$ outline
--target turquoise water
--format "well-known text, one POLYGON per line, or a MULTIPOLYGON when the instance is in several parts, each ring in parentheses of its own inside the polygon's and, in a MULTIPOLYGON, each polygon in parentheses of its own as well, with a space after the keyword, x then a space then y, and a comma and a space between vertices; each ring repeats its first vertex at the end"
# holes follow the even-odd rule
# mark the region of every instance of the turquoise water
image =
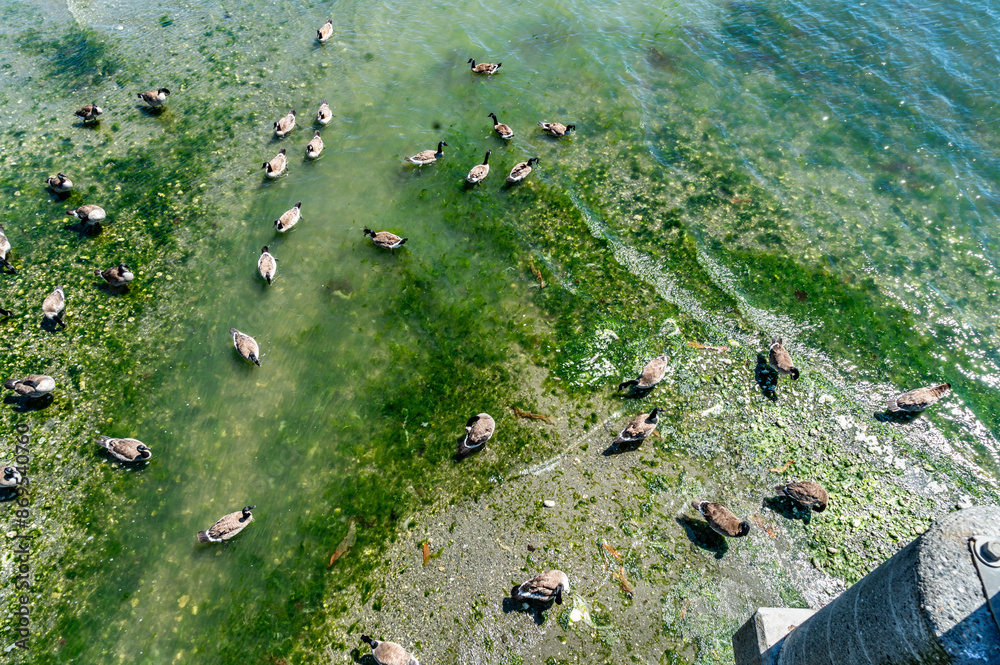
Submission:
POLYGON ((476 492, 514 463, 537 460, 551 441, 497 436, 498 455, 461 468, 449 458, 467 417, 480 410, 495 414, 500 430, 534 365, 564 380, 543 384, 573 405, 619 381, 675 327, 718 343, 735 330, 781 335, 807 364, 832 367, 860 385, 953 383, 955 395, 930 416, 977 463, 996 473, 1000 422, 995 302, 998 208, 993 69, 998 58, 996 15, 987 3, 621 3, 248 3, 3 4, 2 57, 6 228, 27 270, 2 280, 0 302, 38 303, 55 276, 70 282, 71 338, 48 337, 27 322, 9 326, 4 371, 20 371, 27 353, 66 380, 68 397, 31 421, 62 443, 67 460, 40 451, 39 492, 65 467, 91 469, 78 484, 82 499, 36 599, 42 630, 30 662, 243 662, 286 655, 316 632, 332 590, 364 582, 380 550, 408 512, 445 494, 476 492), (80 238, 63 229, 62 208, 39 183, 60 168, 83 185, 74 197, 105 200, 113 221, 97 239, 80 238), (147 468, 125 471, 93 452, 95 433, 142 438, 155 452, 147 468), (193 534, 246 504, 257 504, 254 525, 227 547, 199 548, 193 534), (110 299, 82 274, 123 254, 140 272, 129 295, 110 299), (320 100, 329 99, 335 118, 322 132, 327 150, 314 164, 302 156, 320 100), (227 331, 233 326, 256 337, 263 351, 260 369, 237 358, 227 331), (410 238, 396 256, 375 249, 361 234, 365 226, 410 238), (137 109, 134 93, 163 85, 174 92, 160 115, 137 109), (608 328, 627 341, 602 364, 588 363, 600 332, 608 328), (95 99, 107 110, 98 130, 73 126, 72 111, 95 99), (444 159, 418 173, 401 159, 447 140, 444 159), (258 167, 281 147, 289 149, 289 174, 269 183, 258 167), (268 287, 256 275, 256 257, 266 243, 278 260, 278 278, 268 287), (502 185, 513 164, 534 156, 542 160, 529 180, 514 189, 502 185), (304 218, 292 232, 278 237, 271 222, 300 199, 304 218), (557 141, 536 130, 538 119, 576 123, 578 133, 557 141), (490 178, 470 190, 461 179, 492 148, 490 178), (270 125, 293 107, 300 127, 279 142, 270 125), (467 58, 504 63, 492 78, 473 77, 467 58), (358 541, 332 570, 327 563, 354 524, 358 541), (509 144, 492 134, 491 111, 516 131, 509 144), (315 44, 315 29, 331 16, 337 28, 331 43, 315 44), (103 323, 134 327, 135 335, 97 334, 103 323), (60 436, 59 418, 77 425, 60 436), (533 264, 549 285, 539 290, 533 264))

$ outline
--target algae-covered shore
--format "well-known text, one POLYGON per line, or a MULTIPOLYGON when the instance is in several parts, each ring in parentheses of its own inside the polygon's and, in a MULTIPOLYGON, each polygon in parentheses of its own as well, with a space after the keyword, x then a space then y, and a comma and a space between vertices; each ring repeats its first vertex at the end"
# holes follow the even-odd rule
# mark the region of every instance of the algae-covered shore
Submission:
POLYGON ((965 253, 985 203, 953 202, 956 187, 930 155, 900 165, 871 147, 865 127, 817 128, 797 103, 786 108, 811 158, 785 157, 739 117, 738 99, 708 114, 709 81, 743 68, 747 93, 767 95, 799 72, 767 56, 767 48, 792 48, 798 25, 772 13, 729 5, 702 16, 681 8, 655 17, 611 3, 576 8, 543 2, 508 21, 486 45, 479 4, 424 9, 403 4, 377 21, 361 4, 200 4, 174 8, 58 5, 50 11, 16 2, 3 6, 0 64, 12 83, 0 91, 2 220, 19 273, 0 275, 0 305, 15 314, 0 323, 2 378, 41 371, 58 381, 52 403, 3 400, 1 462, 14 457, 16 426, 30 426, 27 505, 1 501, 0 648, 15 663, 343 662, 355 657, 361 632, 402 642, 426 662, 728 662, 728 635, 757 604, 820 605, 957 504, 997 501, 996 397, 983 348, 994 333, 973 313, 988 300, 993 278, 976 267, 993 249, 965 253), (573 603, 538 617, 503 610, 510 585, 550 565, 569 572, 573 603), (791 477, 819 479, 832 491, 831 508, 809 520, 762 504, 770 486, 791 477), (879 186, 863 206, 842 182, 805 191, 820 166, 841 178, 861 162, 920 174, 912 187, 879 186), (956 390, 931 412, 909 423, 876 420, 888 393, 929 380, 949 380, 956 390), (699 496, 722 500, 755 525, 751 537, 726 545, 709 535, 685 506, 699 496), (772 335, 783 335, 804 374, 770 395, 757 384, 757 356, 772 335), (610 439, 633 414, 663 405, 660 433, 635 451, 603 456, 610 439), (226 547, 199 547, 194 532, 248 503, 256 505, 254 524, 226 547), (641 400, 614 393, 614 387, 662 350, 672 357, 666 381, 641 400), (955 218, 946 238, 956 252, 888 233, 892 219, 955 218), (455 443, 468 416, 484 410, 497 418, 497 433, 483 452, 456 462, 455 443), (155 452, 147 465, 128 467, 99 454, 97 435, 138 436, 155 452), (321 99, 335 110, 320 161, 301 157, 321 99), (67 286, 66 329, 43 327, 40 302, 58 283, 67 286), (109 210, 101 234, 82 234, 64 211, 92 201, 109 210), (237 357, 227 332, 232 325, 257 336, 262 352, 260 369, 237 357), (93 271, 122 261, 137 271, 127 293, 104 289, 93 271), (503 51, 503 75, 475 79, 464 64, 469 53, 503 51), (401 159, 444 138, 451 148, 439 163, 415 173, 401 159), (361 234, 366 225, 410 237, 395 255, 378 251, 361 234), (12 580, 29 578, 30 648, 16 645, 22 597, 12 580), (541 159, 530 179, 513 188, 502 184, 504 169, 532 155, 541 159), (575 120, 579 132, 561 141, 534 130, 539 118, 575 120), (495 174, 474 190, 461 180, 491 147, 495 174), (275 235, 272 220, 301 199, 304 219, 289 235, 275 235), (288 175, 271 183, 259 169, 282 146, 291 157, 288 175), (278 278, 268 287, 254 272, 263 244, 278 256, 278 278), (173 91, 163 111, 144 109, 135 92, 165 85, 173 91), (99 125, 83 127, 72 111, 95 100, 107 109, 99 125), (295 107, 302 126, 279 142, 270 124, 295 107), (78 184, 66 197, 46 190, 43 179, 61 170, 78 184), (491 110, 517 130, 510 144, 492 135, 491 110), (865 263, 853 248, 870 233, 886 237, 865 263), (313 32, 335 10, 335 39, 320 47, 313 32), (913 265, 877 271, 907 253, 913 265), (28 542, 27 573, 14 548, 28 542), (553 421, 517 418, 513 406, 553 421), (433 29, 435 46, 417 39, 433 29))

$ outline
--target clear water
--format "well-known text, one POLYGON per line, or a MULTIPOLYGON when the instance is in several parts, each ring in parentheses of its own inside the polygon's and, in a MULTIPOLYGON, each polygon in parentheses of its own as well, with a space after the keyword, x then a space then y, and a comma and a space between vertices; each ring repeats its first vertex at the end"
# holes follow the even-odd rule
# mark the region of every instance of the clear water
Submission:
MULTIPOLYGON (((504 460, 485 461, 473 475, 458 470, 448 458, 469 412, 505 413, 525 362, 539 362, 584 385, 602 377, 571 356, 601 324, 653 335, 661 325, 627 304, 633 288, 653 289, 669 304, 649 308, 719 332, 735 319, 790 341, 804 358, 832 363, 857 380, 954 384, 952 407, 932 416, 987 468, 997 469, 997 275, 996 112, 997 15, 986 2, 801 3, 693 2, 656 5, 612 2, 250 2, 239 3, 72 3, 47 6, 5 1, 0 55, 6 74, 0 99, 7 144, 38 151, 49 136, 71 137, 48 167, 80 160, 93 196, 114 196, 97 165, 148 147, 152 160, 116 184, 125 190, 163 184, 153 172, 187 150, 200 169, 172 171, 170 192, 148 191, 133 204, 141 218, 160 194, 197 209, 197 226, 170 230, 170 215, 146 220, 171 237, 177 259, 142 266, 138 282, 157 283, 163 300, 148 305, 137 326, 146 337, 137 371, 146 385, 120 404, 103 404, 99 432, 140 437, 155 450, 152 464, 124 475, 103 459, 78 546, 63 557, 68 583, 43 602, 48 627, 31 662, 243 662, 286 653, 312 630, 330 589, 363 581, 371 561, 358 556, 329 571, 329 556, 356 523, 359 552, 376 553, 408 508, 435 499, 441 486, 462 495, 515 459, 533 460, 545 442, 507 441, 504 460), (229 547, 198 547, 193 534, 246 504, 257 504, 255 523, 229 547), (322 132, 327 150, 314 164, 303 157, 320 99, 329 99, 335 118, 322 132), (135 108, 134 92, 162 85, 173 90, 166 112, 153 116, 135 108), (227 332, 232 325, 258 338, 262 368, 237 358, 227 332), (375 249, 361 235, 365 225, 411 239, 395 256, 375 249), (97 131, 72 126, 71 110, 95 99, 108 110, 97 131), (443 140, 450 145, 440 163, 417 172, 401 159, 443 140), (108 52, 51 51, 77 25, 108 52), (532 155, 542 160, 532 179, 517 188, 501 187, 507 170, 532 155), (278 260, 278 279, 269 287, 256 276, 256 257, 266 243, 278 260), (461 178, 491 148, 493 172, 481 187, 466 189, 461 178), (259 167, 281 147, 289 149, 288 175, 268 183, 259 167), (301 199, 304 220, 286 236, 273 232, 272 220, 301 199), (557 142, 533 127, 541 119, 576 123, 578 134, 557 142), (270 124, 293 107, 300 125, 287 140, 275 140, 270 124), (689 253, 664 246, 662 238, 681 226, 697 241, 689 253), (493 78, 472 77, 467 58, 504 62, 493 78), (491 132, 491 110, 517 133, 506 145, 491 132), (331 16, 336 26, 332 42, 318 46, 314 30, 331 16), (527 266, 529 256, 552 284, 542 293, 527 266)), ((23 256, 43 262, 50 226, 30 231, 22 211, 23 256)), ((22 199, 42 197, 39 172, 25 172, 22 199)), ((115 242, 111 225, 91 246, 110 254, 115 242)), ((22 159, 8 147, 4 163, 22 159)))

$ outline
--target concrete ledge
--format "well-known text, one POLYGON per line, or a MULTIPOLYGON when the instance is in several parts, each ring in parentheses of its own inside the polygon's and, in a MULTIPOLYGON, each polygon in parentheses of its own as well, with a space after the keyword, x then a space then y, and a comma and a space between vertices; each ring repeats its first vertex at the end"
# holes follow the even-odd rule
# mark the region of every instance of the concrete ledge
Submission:
POLYGON ((761 608, 732 636, 736 665, 775 665, 782 641, 793 629, 815 614, 816 610, 806 609, 778 608, 761 608))

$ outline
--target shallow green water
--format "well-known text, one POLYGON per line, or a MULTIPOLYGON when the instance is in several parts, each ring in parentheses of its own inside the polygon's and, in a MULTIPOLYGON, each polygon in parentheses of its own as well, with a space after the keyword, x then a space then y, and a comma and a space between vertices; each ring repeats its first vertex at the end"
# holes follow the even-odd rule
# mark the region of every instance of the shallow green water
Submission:
MULTIPOLYGON (((538 459, 552 442, 499 436, 532 362, 563 380, 544 384, 583 405, 589 392, 613 385, 677 331, 719 342, 740 329, 783 335, 800 357, 840 368, 851 381, 952 382, 957 395, 931 417, 984 466, 996 470, 997 366, 994 314, 996 236, 991 92, 982 74, 992 35, 983 5, 963 4, 947 15, 917 7, 904 25, 899 8, 693 3, 661 7, 620 4, 259 3, 37 8, 8 1, 0 51, 13 82, 2 90, 5 163, 21 165, 4 176, 8 231, 25 271, 2 280, 2 301, 38 303, 55 279, 75 280, 65 337, 46 335, 28 318, 2 331, 16 353, 4 357, 5 372, 26 370, 26 357, 59 370, 73 387, 42 414, 16 415, 57 433, 61 417, 74 429, 50 436, 93 473, 78 480, 83 493, 58 568, 38 571, 38 634, 30 662, 252 662, 322 643, 314 628, 330 589, 364 581, 381 547, 414 505, 483 488, 513 464, 538 459), (484 409, 498 418, 497 455, 456 466, 450 457, 467 416, 484 409), (155 452, 146 469, 125 471, 93 452, 96 432, 141 437, 155 452), (80 238, 63 228, 62 210, 87 198, 107 201, 112 222, 98 238, 80 238), (246 504, 256 504, 254 525, 227 547, 199 547, 193 533, 246 504), (122 255, 142 272, 128 295, 112 299, 83 274, 122 255), (320 99, 329 99, 335 118, 322 132, 327 150, 314 164, 303 157, 320 99), (61 168, 85 186, 62 206, 40 188, 44 176, 61 168), (134 92, 161 84, 173 90, 166 112, 151 115, 136 108, 134 92), (232 325, 258 338, 262 368, 237 357, 227 331, 232 325), (396 256, 374 249, 361 235, 365 225, 411 239, 396 256), (418 173, 400 160, 439 141, 449 142, 443 161, 418 173), (73 126, 72 110, 96 99, 107 111, 98 130, 73 126), (533 155, 542 160, 530 180, 513 189, 501 186, 510 166, 533 155), (282 146, 290 152, 289 173, 269 183, 258 167, 282 146), (266 243, 278 260, 278 279, 269 287, 256 276, 256 256, 266 243), (275 234, 272 220, 301 199, 304 220, 288 235, 275 234), (540 118, 577 123, 578 134, 558 141, 536 131, 540 118), (461 179, 492 148, 492 173, 482 187, 467 189, 461 179), (287 140, 275 140, 270 124, 294 106, 300 125, 287 140), (465 63, 469 56, 505 63, 495 78, 473 78, 465 63), (353 520, 358 536, 351 554, 327 568, 353 520), (316 45, 313 30, 332 15, 338 28, 330 44, 316 45), (517 132, 508 145, 491 132, 491 110, 517 132), (609 348, 602 330, 613 330, 625 343, 609 348), (529 265, 538 267, 549 286, 541 291, 529 265)), ((36 487, 69 463, 39 450, 36 487)))

